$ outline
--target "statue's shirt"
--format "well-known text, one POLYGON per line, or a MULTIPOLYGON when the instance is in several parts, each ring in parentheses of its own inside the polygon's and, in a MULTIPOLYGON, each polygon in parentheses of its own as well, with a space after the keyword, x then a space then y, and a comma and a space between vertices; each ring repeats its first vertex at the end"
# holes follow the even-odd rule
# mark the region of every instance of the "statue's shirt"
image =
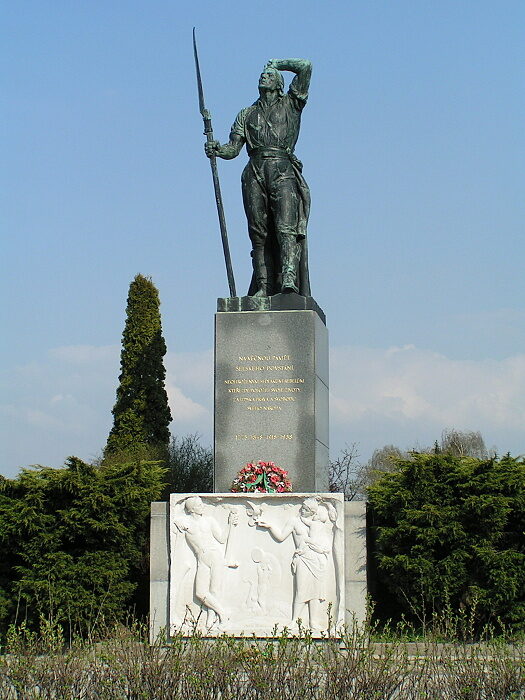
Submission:
POLYGON ((242 137, 246 142, 248 154, 256 149, 269 147, 283 149, 292 154, 299 134, 301 114, 307 99, 307 94, 299 94, 292 82, 288 93, 279 97, 272 105, 266 105, 259 99, 252 105, 240 111, 231 129, 231 133, 242 137))

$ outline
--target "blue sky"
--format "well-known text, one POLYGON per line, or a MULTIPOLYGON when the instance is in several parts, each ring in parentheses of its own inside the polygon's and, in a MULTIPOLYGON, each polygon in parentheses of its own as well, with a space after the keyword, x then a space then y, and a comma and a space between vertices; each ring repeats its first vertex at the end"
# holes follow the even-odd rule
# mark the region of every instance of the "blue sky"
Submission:
MULTIPOLYGON (((488 444, 515 454, 525 452, 525 298, 523 288, 525 249, 525 3, 511 0, 500 3, 479 1, 258 2, 213 2, 28 0, 4 4, 1 11, 2 111, 1 225, 3 244, 1 472, 7 476, 34 462, 58 467, 70 453, 88 459, 100 453, 110 428, 128 286, 135 273, 150 275, 161 293, 168 385, 176 435, 198 431, 211 443, 213 314, 217 297, 228 294, 208 161, 203 154, 202 122, 198 112, 190 29, 197 27, 204 86, 217 137, 224 141, 237 111, 257 98, 257 76, 268 58, 305 57, 313 60, 314 72, 297 151, 313 196, 309 229, 312 291, 327 315, 331 347, 331 456, 347 444, 356 443, 363 460, 386 442, 404 447, 431 444, 445 428, 481 430, 488 444)), ((237 286, 247 290, 250 275, 249 246, 238 181, 246 159, 244 154, 219 166, 237 286)))

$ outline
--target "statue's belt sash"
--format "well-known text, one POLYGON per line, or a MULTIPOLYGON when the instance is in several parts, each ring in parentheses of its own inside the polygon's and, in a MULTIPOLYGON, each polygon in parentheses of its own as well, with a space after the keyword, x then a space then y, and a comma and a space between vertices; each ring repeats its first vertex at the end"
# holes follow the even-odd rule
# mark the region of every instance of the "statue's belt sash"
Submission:
POLYGON ((256 157, 267 158, 291 158, 293 154, 292 150, 288 148, 270 147, 256 147, 248 151, 248 155, 252 158, 256 157))

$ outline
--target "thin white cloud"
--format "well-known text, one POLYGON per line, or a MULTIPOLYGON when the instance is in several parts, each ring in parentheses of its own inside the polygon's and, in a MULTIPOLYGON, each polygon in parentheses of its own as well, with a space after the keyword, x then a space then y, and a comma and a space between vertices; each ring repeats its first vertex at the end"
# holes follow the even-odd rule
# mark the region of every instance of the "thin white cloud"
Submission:
POLYGON ((206 351, 191 353, 174 353, 168 352, 165 358, 165 364, 167 375, 175 384, 182 386, 191 386, 193 390, 203 392, 204 395, 210 397, 213 390, 213 352, 211 349, 206 351))
POLYGON ((203 417, 207 417, 209 413, 207 409, 199 403, 184 395, 180 388, 174 385, 167 383, 166 389, 167 389, 169 404, 173 419, 176 423, 179 422, 190 423, 193 421, 200 421, 203 417))
POLYGON ((172 431, 177 434, 195 432, 201 434, 206 442, 211 442, 212 438, 213 412, 213 354, 212 350, 193 353, 167 353, 165 358, 166 374, 166 387, 169 399, 169 403, 173 418, 172 431))
MULTIPOLYGON (((364 431, 364 442, 369 443, 371 426, 375 426, 376 448, 388 442, 402 443, 407 438, 413 444, 420 440, 433 442, 445 427, 454 427, 461 430, 479 430, 503 450, 519 451, 524 449, 522 433, 525 422, 525 355, 519 355, 501 360, 454 360, 433 352, 406 346, 387 349, 375 349, 355 347, 335 348, 331 354, 331 421, 335 442, 339 442, 345 428, 351 437, 349 441, 361 441, 360 430, 364 431), (382 429, 389 434, 387 440, 381 436, 382 429), (396 428, 400 438, 395 440, 396 428)), ((370 443, 368 450, 375 449, 370 443)))
MULTIPOLYGON (((496 444, 500 451, 516 454, 525 451, 523 428, 525 421, 525 354, 498 360, 455 360, 437 353, 407 345, 385 349, 357 347, 339 347, 331 350, 331 401, 330 405, 331 453, 334 457, 346 443, 357 442, 362 459, 368 458, 374 449, 393 442, 402 448, 432 444, 444 428, 453 427, 462 430, 480 430, 488 445, 496 444)), ((4 371, 5 402, 0 408, 5 434, 1 442, 4 452, 1 467, 3 474, 14 475, 18 467, 36 463, 59 466, 70 453, 88 460, 100 454, 110 429, 119 369, 119 346, 74 346, 52 349, 41 360, 4 371)), ((166 385, 173 418, 172 430, 176 435, 199 432, 208 445, 212 439, 213 413, 213 354, 209 351, 193 353, 169 353, 165 359, 167 374, 166 385)))
MULTIPOLYGON (((13 476, 21 466, 36 463, 59 466, 70 453, 88 460, 99 455, 104 446, 112 421, 111 410, 115 401, 115 393, 118 382, 120 346, 62 346, 49 350, 42 359, 4 371, 2 378, 5 401, 0 407, 4 434, 1 441, 3 452, 0 471, 7 476, 13 476)), ((165 357, 167 372, 166 387, 173 418, 172 431, 178 435, 196 432, 202 435, 205 442, 211 442, 213 365, 212 351, 202 353, 170 354, 165 357)))
POLYGON ((105 346, 78 345, 74 346, 65 346, 52 349, 48 352, 50 357, 73 365, 89 365, 98 364, 107 360, 113 361, 120 352, 120 346, 115 345, 105 346))

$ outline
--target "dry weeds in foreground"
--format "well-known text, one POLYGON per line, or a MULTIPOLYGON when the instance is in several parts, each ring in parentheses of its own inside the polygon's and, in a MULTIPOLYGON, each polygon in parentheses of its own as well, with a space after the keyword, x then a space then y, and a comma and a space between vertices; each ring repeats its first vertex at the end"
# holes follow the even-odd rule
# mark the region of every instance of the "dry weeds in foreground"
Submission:
POLYGON ((23 700, 168 700, 179 698, 186 700, 384 700, 394 699, 507 700, 525 698, 525 659, 523 645, 491 639, 483 643, 440 643, 428 639, 416 644, 402 641, 372 643, 369 633, 358 628, 345 631, 342 637, 315 641, 306 631, 291 637, 286 633, 268 640, 242 639, 225 636, 213 640, 197 635, 187 638, 176 636, 167 647, 161 639, 150 647, 141 629, 136 625, 131 628, 118 628, 101 643, 75 643, 65 650, 61 634, 49 626, 38 636, 21 627, 10 632, 5 656, 0 657, 0 698, 23 700))

